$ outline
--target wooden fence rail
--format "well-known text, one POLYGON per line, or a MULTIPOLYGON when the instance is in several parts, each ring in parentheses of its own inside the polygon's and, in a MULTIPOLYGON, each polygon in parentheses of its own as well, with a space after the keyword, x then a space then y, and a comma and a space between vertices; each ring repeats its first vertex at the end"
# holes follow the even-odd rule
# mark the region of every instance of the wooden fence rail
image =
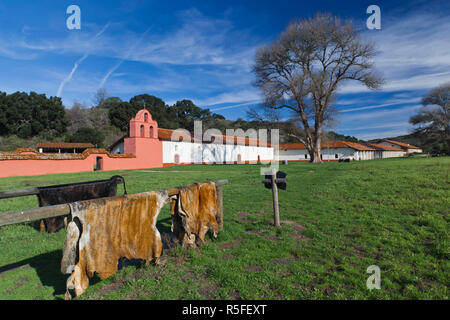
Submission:
MULTIPOLYGON (((57 205, 36 208, 20 211, 16 211, 0 213, 0 226, 15 224, 24 222, 28 222, 53 217, 62 216, 71 214, 69 204, 61 204, 57 205)), ((223 185, 228 183, 228 179, 222 179, 224 180, 215 181, 218 200, 219 213, 220 219, 220 229, 223 229, 223 210, 222 187, 223 185)), ((7 198, 19 196, 32 195, 38 193, 31 193, 34 188, 19 190, 0 192, 0 198, 7 198)), ((170 197, 179 193, 179 187, 173 188, 166 189, 170 197)))
POLYGON ((34 195, 38 195, 39 193, 39 189, 37 188, 27 188, 29 189, 12 190, 8 191, 4 191, 0 192, 0 199, 10 198, 24 196, 34 195))
MULTIPOLYGON (((26 189, 12 190, 4 191, 0 191, 0 199, 12 198, 17 197, 35 195, 39 195, 40 191, 40 188, 28 188, 26 189)), ((125 184, 125 180, 120 176, 114 176, 110 178, 116 178, 117 183, 121 183, 124 185, 124 189, 126 189, 125 184)), ((89 182, 74 183, 71 185, 88 184, 98 182, 102 182, 100 181, 87 181, 89 182)), ((58 185, 55 187, 61 187, 67 185, 58 185)), ((52 187, 54 186, 48 186, 43 188, 52 187)), ((103 180, 101 181, 105 181, 107 180, 103 180)))

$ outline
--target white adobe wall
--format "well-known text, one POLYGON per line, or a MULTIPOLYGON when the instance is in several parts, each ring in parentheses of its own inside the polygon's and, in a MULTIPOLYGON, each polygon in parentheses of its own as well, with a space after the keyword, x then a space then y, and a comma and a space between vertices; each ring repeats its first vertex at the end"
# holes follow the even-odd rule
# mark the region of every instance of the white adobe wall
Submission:
POLYGON ((385 151, 379 150, 375 150, 377 151, 373 151, 373 155, 374 159, 381 159, 385 157, 385 151))
POLYGON ((182 142, 166 141, 162 141, 163 149, 163 163, 175 163, 175 155, 178 154, 180 163, 202 163, 202 145, 199 143, 182 142))
POLYGON ((305 160, 309 161, 310 157, 306 149, 282 150, 280 148, 279 153, 279 160, 298 161, 302 160, 305 161, 305 160))
MULTIPOLYGON (((322 156, 322 160, 339 160, 339 158, 351 156, 355 156, 356 152, 354 149, 348 148, 322 148, 321 151, 322 156)), ((297 161, 301 160, 304 161, 310 161, 310 155, 306 149, 295 149, 293 150, 280 150, 279 152, 280 156, 280 160, 297 161)))
MULTIPOLYGON (((352 156, 356 160, 368 160, 381 158, 402 157, 403 155, 403 151, 358 151, 351 148, 325 148, 321 150, 323 160, 338 160, 339 158, 352 156)), ((297 161, 301 160, 305 161, 310 159, 309 155, 306 149, 297 149, 295 150, 280 150, 280 160, 297 161)))
POLYGON ((397 157, 401 157, 405 154, 404 153, 403 151, 383 151, 383 158, 390 158, 397 157))
POLYGON ((114 154, 124 154, 124 143, 123 141, 117 145, 112 149, 111 148, 111 153, 114 154))
MULTIPOLYGON (((384 157, 387 158, 396 157, 400 157, 410 153, 413 152, 422 152, 422 150, 416 149, 407 149, 407 151, 388 151, 389 153, 384 157)), ((391 146, 393 147, 400 148, 398 145, 384 141, 379 144, 391 146)), ((387 152, 386 150, 385 153, 387 152)))
POLYGON ((321 151, 322 156, 322 160, 336 160, 336 161, 343 157, 354 156, 355 152, 355 150, 351 148, 322 148, 321 151))
POLYGON ((179 163, 225 163, 223 162, 233 163, 238 161, 238 156, 241 155, 241 162, 256 162, 259 155, 261 161, 269 161, 273 160, 274 152, 273 148, 269 147, 248 146, 220 144, 205 144, 187 142, 167 141, 163 141, 163 163, 167 164, 171 164, 175 163, 175 155, 179 154, 179 163))
POLYGON ((355 151, 355 160, 371 160, 376 158, 376 151, 371 151, 365 150, 367 151, 355 151))

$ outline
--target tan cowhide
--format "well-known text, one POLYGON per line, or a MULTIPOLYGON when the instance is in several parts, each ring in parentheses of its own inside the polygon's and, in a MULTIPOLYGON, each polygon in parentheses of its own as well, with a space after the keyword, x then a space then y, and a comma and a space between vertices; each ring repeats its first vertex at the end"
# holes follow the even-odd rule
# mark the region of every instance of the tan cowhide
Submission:
POLYGON ((172 221, 172 231, 181 243, 183 247, 196 247, 196 236, 200 239, 203 244, 204 238, 209 229, 214 230, 214 237, 216 237, 219 231, 218 220, 218 208, 215 182, 209 182, 207 183, 196 183, 186 187, 179 188, 179 195, 172 199, 171 207, 172 221))
POLYGON ((102 280, 112 275, 117 271, 119 257, 124 257, 128 259, 143 259, 147 263, 154 258, 156 264, 162 254, 163 246, 160 234, 156 227, 157 218, 161 209, 169 200, 167 191, 153 191, 138 194, 75 202, 71 204, 71 219, 68 223, 60 271, 64 274, 71 274, 66 283, 66 299, 71 299, 69 289, 74 289, 76 297, 80 295, 88 288, 89 278, 93 276, 96 271, 102 280))

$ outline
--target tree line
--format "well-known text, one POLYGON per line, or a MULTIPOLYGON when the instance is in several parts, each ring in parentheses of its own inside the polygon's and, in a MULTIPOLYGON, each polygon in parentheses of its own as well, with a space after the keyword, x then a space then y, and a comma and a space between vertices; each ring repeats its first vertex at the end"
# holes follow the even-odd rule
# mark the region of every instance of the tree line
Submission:
POLYGON ((109 97, 105 89, 100 89, 95 93, 92 106, 85 103, 75 102, 71 108, 64 108, 60 97, 47 97, 43 94, 20 92, 9 94, 0 91, 0 150, 10 150, 20 147, 34 147, 37 142, 89 142, 98 147, 106 148, 123 136, 127 134, 128 124, 131 118, 135 116, 138 111, 145 108, 151 112, 153 119, 157 121, 160 128, 174 129, 183 128, 193 132, 194 128, 194 121, 201 120, 203 129, 216 128, 225 134, 226 129, 235 129, 239 128, 244 130, 253 129, 280 127, 282 125, 269 121, 259 120, 247 121, 241 118, 234 120, 228 120, 221 115, 199 107, 190 100, 184 99, 172 105, 166 104, 161 98, 148 94, 142 94, 132 97, 129 101, 125 101, 118 97, 109 97))
POLYGON ((0 136, 15 135, 25 139, 41 134, 49 134, 59 136, 65 133, 69 123, 65 116, 65 110, 60 97, 53 97, 47 98, 45 94, 38 94, 34 92, 27 93, 23 92, 17 92, 8 95, 4 92, 0 92, 0 136))

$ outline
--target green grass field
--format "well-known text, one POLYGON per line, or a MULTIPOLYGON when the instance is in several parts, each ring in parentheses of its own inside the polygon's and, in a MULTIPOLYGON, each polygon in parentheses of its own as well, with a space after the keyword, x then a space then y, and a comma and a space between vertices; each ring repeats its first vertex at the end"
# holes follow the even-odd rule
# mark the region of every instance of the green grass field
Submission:
MULTIPOLYGON (((78 299, 448 299, 450 282, 449 223, 450 204, 449 179, 450 158, 389 159, 344 163, 328 163, 317 165, 306 163, 291 163, 279 168, 288 174, 288 191, 279 190, 280 212, 282 227, 277 231, 270 222, 273 216, 271 191, 262 186, 259 165, 197 165, 156 169, 7 178, 0 179, 0 191, 43 185, 76 182, 107 178, 115 174, 122 174, 126 179, 128 193, 136 193, 211 180, 228 179, 230 184, 224 186, 224 229, 214 241, 209 233, 206 245, 196 249, 183 249, 178 246, 165 253, 168 257, 163 265, 131 265, 121 269, 114 276, 101 281, 97 278, 91 279, 89 289, 78 299), (367 268, 375 264, 381 269, 381 290, 366 288, 367 268)), ((65 231, 54 234, 39 233, 36 222, 0 227, 0 299, 63 299, 67 275, 59 274, 65 231)), ((0 200, 0 212, 38 207, 36 196, 0 200)), ((161 233, 170 231, 171 221, 167 205, 159 215, 158 226, 161 233)))

